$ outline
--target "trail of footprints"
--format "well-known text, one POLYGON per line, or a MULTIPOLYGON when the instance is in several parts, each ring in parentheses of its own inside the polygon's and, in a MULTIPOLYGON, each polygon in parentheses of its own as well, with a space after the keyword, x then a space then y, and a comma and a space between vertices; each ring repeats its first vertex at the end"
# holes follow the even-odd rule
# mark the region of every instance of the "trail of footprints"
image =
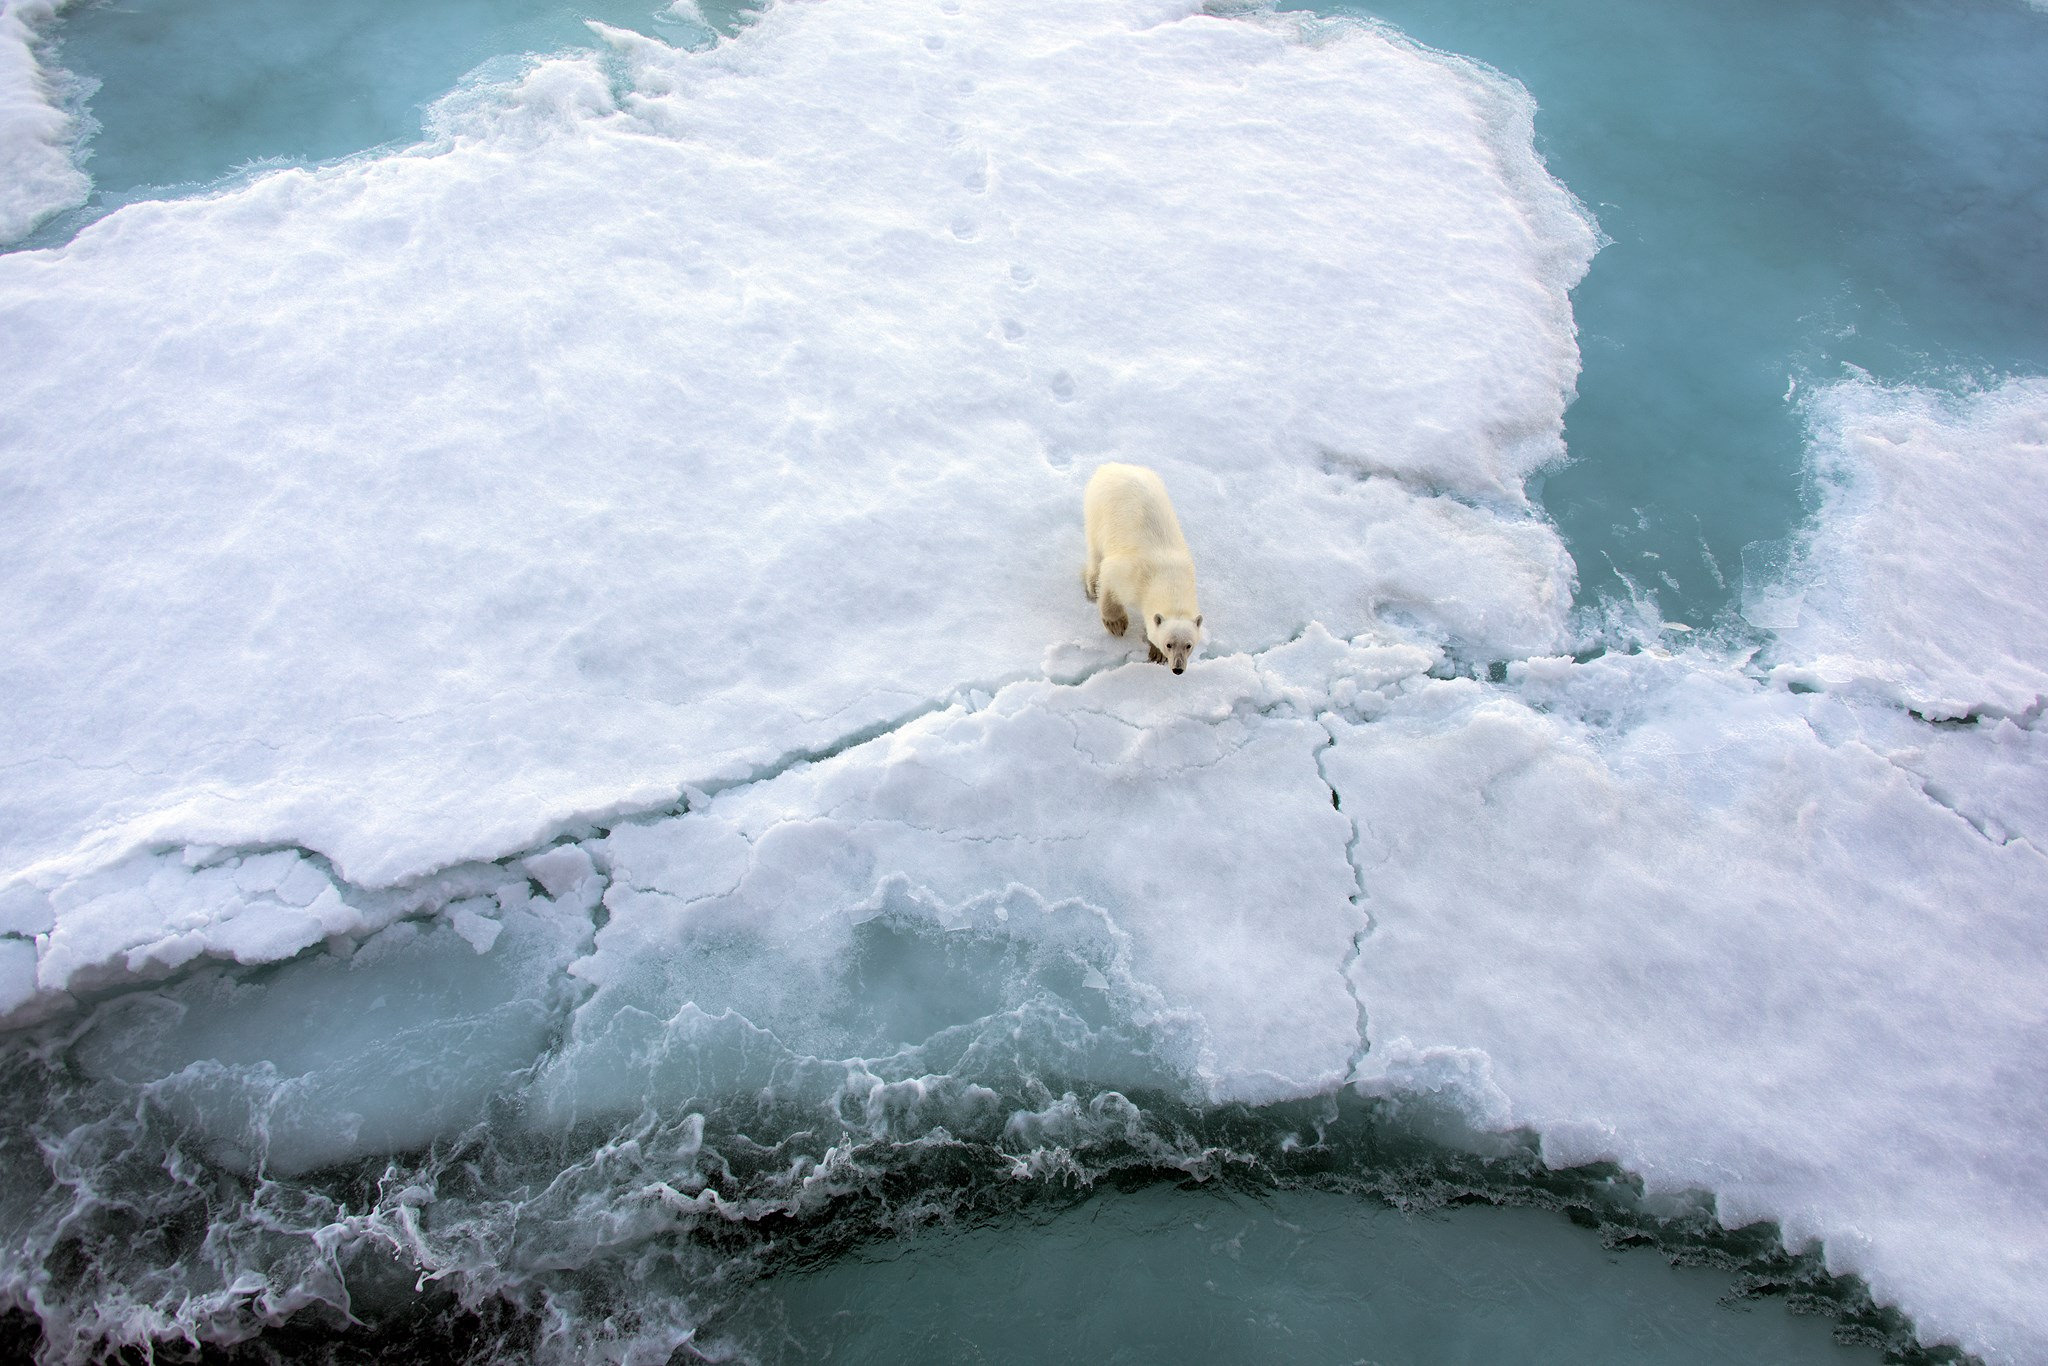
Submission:
MULTIPOLYGON (((953 159, 958 187, 977 200, 988 195, 994 180, 994 163, 987 151, 967 145, 967 130, 959 121, 948 119, 944 134, 946 142, 957 151, 953 159)), ((954 239, 968 244, 981 239, 982 215, 973 202, 953 214, 949 226, 954 239)), ((1046 388, 1057 402, 1069 403, 1078 395, 1078 385, 1070 372, 1060 368, 1045 378, 1046 388)), ((1015 346, 1024 343, 1028 329, 1017 316, 999 311, 997 326, 1002 340, 1015 346)), ((1037 271, 1022 262, 1014 262, 1007 267, 1011 289, 1019 291, 1033 287, 1037 271)), ((960 77, 951 84, 952 95, 965 97, 974 94, 978 85, 971 77, 960 77)), ((928 52, 939 53, 949 48, 946 36, 934 33, 923 37, 922 45, 928 52)), ((939 13, 949 17, 961 14, 961 0, 939 0, 939 13)), ((934 117, 946 117, 935 109, 934 117)))

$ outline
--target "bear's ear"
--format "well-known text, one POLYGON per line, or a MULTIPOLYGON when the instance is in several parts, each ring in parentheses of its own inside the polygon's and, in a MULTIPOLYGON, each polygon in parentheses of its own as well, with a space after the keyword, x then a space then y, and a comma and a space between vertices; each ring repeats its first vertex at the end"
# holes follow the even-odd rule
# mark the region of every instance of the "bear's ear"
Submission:
POLYGON ((1163 625, 1163 614, 1155 614, 1155 625, 1163 625))
POLYGON ((1202 615, 1198 615, 1194 620, 1194 625, 1198 628, 1202 627, 1203 619, 1202 615))

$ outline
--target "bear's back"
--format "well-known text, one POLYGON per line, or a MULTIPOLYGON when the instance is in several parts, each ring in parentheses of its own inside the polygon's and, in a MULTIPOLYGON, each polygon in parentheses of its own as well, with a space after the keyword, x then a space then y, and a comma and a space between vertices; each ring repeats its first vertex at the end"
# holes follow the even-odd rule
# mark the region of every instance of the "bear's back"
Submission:
POLYGON ((1164 483, 1152 469, 1136 465, 1111 463, 1099 467, 1089 481, 1083 503, 1090 537, 1102 555, 1167 553, 1186 556, 1186 546, 1164 483))

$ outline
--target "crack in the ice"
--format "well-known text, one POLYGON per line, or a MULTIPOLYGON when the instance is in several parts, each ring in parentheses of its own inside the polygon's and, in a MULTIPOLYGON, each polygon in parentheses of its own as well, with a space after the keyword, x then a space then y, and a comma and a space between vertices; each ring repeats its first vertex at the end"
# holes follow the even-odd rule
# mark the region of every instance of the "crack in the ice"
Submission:
POLYGON ((2015 844, 2020 844, 2044 853, 2027 834, 2007 833, 1988 828, 1986 821, 1965 811, 1936 782, 1895 757, 1861 741, 1855 742, 1902 775, 1911 787, 1931 804, 1947 812, 1965 824, 1977 835, 1995 847, 2008 848, 2015 844))
MULTIPOLYGON (((1899 773, 1911 788, 1932 805, 1952 815, 1993 847, 2006 848, 2019 844, 2048 855, 2025 833, 2001 833, 1987 827, 1986 821, 1963 810, 1956 799, 1944 791, 1940 783, 1864 737, 1832 740, 1808 716, 1801 719, 1812 739, 1830 751, 1855 746, 1899 773)), ((1843 700, 1900 713, 1938 733, 1981 727, 1987 720, 1993 723, 2010 720, 2024 729, 2032 729, 2009 713, 1989 713, 1970 719, 1929 718, 1907 706, 1853 693, 1843 700)), ((2040 719, 2042 704, 2040 700, 2019 714, 2031 722, 2040 719)))
POLYGON ((980 835, 925 826, 898 818, 876 816, 847 822, 850 827, 879 826, 895 827, 913 831, 951 842, 987 845, 996 845, 1020 842, 1031 844, 1060 844, 1086 840, 1087 832, 1052 834, 1028 834, 1024 833, 980 835))
MULTIPOLYGON (((381 903, 395 913, 381 919, 370 934, 399 922, 431 920, 443 915, 448 905, 473 895, 490 895, 507 884, 523 883, 545 894, 545 888, 523 864, 554 849, 579 844, 591 834, 602 836, 619 826, 650 825, 701 809, 691 794, 708 801, 721 793, 771 780, 803 766, 823 762, 903 730, 927 716, 967 702, 976 693, 992 695, 1013 683, 1039 680, 1059 689, 1078 688, 1098 674, 1132 662, 1127 658, 1109 658, 1061 678, 1032 674, 999 681, 964 683, 901 714, 843 735, 825 745, 791 750, 771 762, 753 766, 744 777, 682 785, 682 800, 604 821, 578 814, 554 823, 555 833, 535 845, 491 859, 466 859, 384 888, 357 883, 344 876, 329 856, 307 845, 270 841, 239 845, 147 845, 131 852, 130 857, 160 857, 183 853, 192 872, 281 851, 296 854, 323 876, 346 905, 358 912, 381 903), (484 886, 490 870, 503 877, 497 888, 484 886)), ((38 987, 35 997, 23 1004, 24 1020, 45 1018, 28 1012, 36 1005, 59 1007, 67 1000, 84 1005, 135 984, 137 977, 118 977, 88 987, 62 990, 38 987)), ((593 869, 599 883, 597 902, 590 912, 594 933, 606 923, 604 896, 616 879, 604 869, 593 869)), ((332 936, 321 936, 282 958, 248 966, 269 966, 324 949, 332 936)), ((225 960, 208 951, 189 961, 194 965, 225 960)), ((182 965, 151 981, 174 980, 187 969, 182 965)), ((129 945, 117 958, 148 945, 129 945)), ((341 938, 367 937, 343 930, 341 938)), ((0 1022, 0 1033, 12 1027, 0 1022)))
MULTIPOLYGON (((898 714, 846 732, 823 744, 792 749, 771 760, 749 766, 740 776, 681 785, 678 800, 608 819, 579 813, 559 820, 548 839, 493 859, 469 859, 384 888, 359 884, 342 875, 330 857, 308 846, 273 842, 245 845, 183 846, 193 870, 269 853, 291 852, 306 860, 353 910, 382 908, 375 929, 404 920, 433 919, 465 896, 490 895, 510 882, 521 882, 544 896, 547 888, 523 864, 556 848, 578 844, 622 826, 650 825, 706 809, 720 794, 774 780, 800 768, 829 761, 903 731, 924 718, 957 706, 976 713, 1007 685, 1036 681, 1061 691, 1079 688, 1100 674, 1137 663, 1130 656, 1108 656, 1060 677, 1045 673, 963 683, 898 714)), ((1299 701, 1279 699, 1260 706, 1245 698, 1224 716, 1187 718, 1212 729, 1235 722, 1244 732, 1219 753, 1176 765, 1146 764, 1153 775, 1164 778, 1214 769, 1258 742, 1260 729, 1250 719, 1321 719, 1341 712, 1326 697, 1308 717, 1299 701)), ((1371 928, 1371 916, 1363 911, 1364 878, 1355 858, 1360 832, 1354 818, 1346 852, 1358 890, 1349 898, 1367 919, 1345 964, 1346 990, 1358 999, 1348 975, 1371 928)), ((590 914, 594 933, 608 920, 604 896, 614 885, 673 898, 673 893, 623 880, 610 869, 598 867, 597 901, 590 914)), ((993 844, 1017 841, 1055 843, 1080 838, 1068 834, 977 836, 932 830, 899 820, 897 824, 949 839, 993 844)), ((1086 746, 1073 710, 1050 711, 1066 723, 1072 752, 1092 769, 1109 769, 1086 746)), ((1081 713, 1108 720, 1140 736, 1154 730, 1108 709, 1082 708, 1081 713)), ((1286 638, 1249 653, 1253 659, 1304 639, 1314 623, 1307 623, 1286 638)), ((1321 749, 1315 763, 1339 811, 1342 798, 1322 772, 1321 749)), ((178 854, 176 845, 136 851, 141 856, 178 854)), ((1364 1052, 1364 1009, 1360 1002, 1359 1056, 1364 1052)), ((319 950, 331 936, 308 943, 299 953, 319 950)), ((685 906, 737 889, 691 898, 685 906)), ((119 990, 118 981, 108 981, 103 990, 119 990)), ((363 936, 344 930, 343 938, 363 936)))
MULTIPOLYGON (((901 731, 919 720, 965 702, 975 692, 993 695, 1004 688, 1020 682, 1042 681, 1054 687, 1077 687, 1107 669, 1120 666, 1125 660, 1108 660, 1086 669, 1071 680, 1051 678, 1041 674, 1021 674, 990 682, 971 682, 959 685, 898 715, 855 729, 822 746, 786 750, 779 758, 750 767, 743 777, 684 784, 685 789, 713 799, 721 793, 770 781, 804 765, 821 763, 901 731)), ((672 806, 648 813, 657 819, 695 809, 687 800, 679 807, 672 806)))
POLYGON ((1402 469, 1372 459, 1365 455, 1319 444, 1315 449, 1322 473, 1357 485, 1368 485, 1377 480, 1391 483, 1417 500, 1439 500, 1493 515, 1528 513, 1527 496, 1517 497, 1503 485, 1497 485, 1499 492, 1477 490, 1430 477, 1421 471, 1402 469))
POLYGON ((1985 703, 1974 705, 1955 715, 1931 715, 1918 707, 1902 703, 1891 704, 1901 707, 1914 721, 1936 728, 1968 728, 2001 721, 2010 721, 2022 730, 2036 731, 2048 704, 2048 698, 2037 695, 2033 702, 2016 711, 1985 703))
POLYGON ((1370 1048, 1367 1007, 1357 987, 1353 972, 1363 955, 1365 941, 1375 929, 1375 920, 1365 905, 1368 895, 1364 872, 1356 854, 1362 835, 1357 817, 1343 812, 1340 793, 1327 772, 1325 756, 1337 746, 1338 738, 1328 719, 1334 713, 1324 712, 1316 717, 1328 736, 1327 742, 1317 747, 1313 756, 1318 775, 1331 794, 1333 808, 1345 817, 1351 832, 1345 848, 1345 858, 1353 873, 1354 889, 1348 899, 1364 922, 1353 934, 1349 953, 1339 968, 1340 979, 1353 1002, 1356 1018, 1357 1040, 1344 1068, 1346 1083, 1356 1074, 1370 1048))

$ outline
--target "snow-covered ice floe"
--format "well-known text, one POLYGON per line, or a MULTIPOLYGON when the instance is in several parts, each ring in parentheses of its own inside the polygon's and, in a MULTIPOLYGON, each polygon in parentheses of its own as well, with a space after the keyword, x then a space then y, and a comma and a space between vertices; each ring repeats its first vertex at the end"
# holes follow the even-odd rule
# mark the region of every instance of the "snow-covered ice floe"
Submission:
POLYGON ((440 111, 443 141, 416 155, 272 176, 212 199, 132 205, 57 250, 0 259, 0 340, 11 359, 0 583, 9 630, 0 875, 62 876, 151 846, 261 843, 317 849, 354 883, 389 886, 465 857, 492 857, 888 726, 964 687, 1038 674, 1048 643, 1080 637, 1078 493, 1094 462, 1115 455, 1161 468, 1200 547, 1218 646, 1259 647, 1318 615, 1347 631, 1384 616, 1415 622, 1480 657, 1559 647, 1572 573, 1556 533, 1528 507, 1522 479, 1555 457, 1577 358, 1567 301, 1595 239, 1530 150, 1528 101, 1504 83, 1370 32, 1189 15, 1188 6, 1065 4, 1014 12, 880 2, 777 8, 743 38, 697 54, 617 31, 607 57, 566 58, 440 111))
MULTIPOLYGON (((2022 380, 1965 402, 1851 382, 1814 401, 1826 501, 1766 652, 1570 656, 1571 560, 1523 486, 1556 458, 1578 359, 1567 298, 1597 238, 1532 152, 1529 102, 1502 79, 1363 25, 1215 16, 1155 1, 1009 7, 842 0, 772 7, 741 39, 686 53, 628 33, 437 109, 438 141, 401 156, 265 177, 211 198, 125 207, 58 250, 0 258, 0 323, 12 393, 0 420, 0 679, 0 1006, 17 1025, 209 963, 284 963, 269 995, 208 977, 184 998, 112 997, 77 1038, 79 1074, 140 1087, 224 1168, 279 1176, 429 1143, 514 1092, 531 1133, 646 1115, 688 1171, 722 1103, 820 1096, 876 1134, 930 1135, 995 1102, 981 1078, 1027 1071, 1254 1105, 1337 1091, 1443 1098, 1477 1130, 1534 1129, 1554 1162, 1619 1161, 1654 1190, 1707 1190, 1729 1224, 1770 1217, 1943 1340, 2004 1363, 2048 1355, 2043 892, 2042 627, 2022 575, 2047 538, 2040 385, 2022 380), (1106 641, 1079 589, 1079 489, 1100 458, 1150 463, 1167 477, 1200 565, 1211 655, 1178 680, 1106 641)), ((279 1279, 240 1264, 92 1331, 224 1334, 343 1294, 338 1215, 279 1279)), ((594 1240, 441 1265, 510 1285, 715 1208, 718 1192, 673 1173, 559 1223, 594 1240)), ((1068 1122, 1055 1103, 995 1121, 1025 1138, 1068 1122)), ((423 1268, 430 1242, 403 1191, 391 1206, 423 1268)), ((589 1163, 654 1160, 638 1139, 589 1163)))

